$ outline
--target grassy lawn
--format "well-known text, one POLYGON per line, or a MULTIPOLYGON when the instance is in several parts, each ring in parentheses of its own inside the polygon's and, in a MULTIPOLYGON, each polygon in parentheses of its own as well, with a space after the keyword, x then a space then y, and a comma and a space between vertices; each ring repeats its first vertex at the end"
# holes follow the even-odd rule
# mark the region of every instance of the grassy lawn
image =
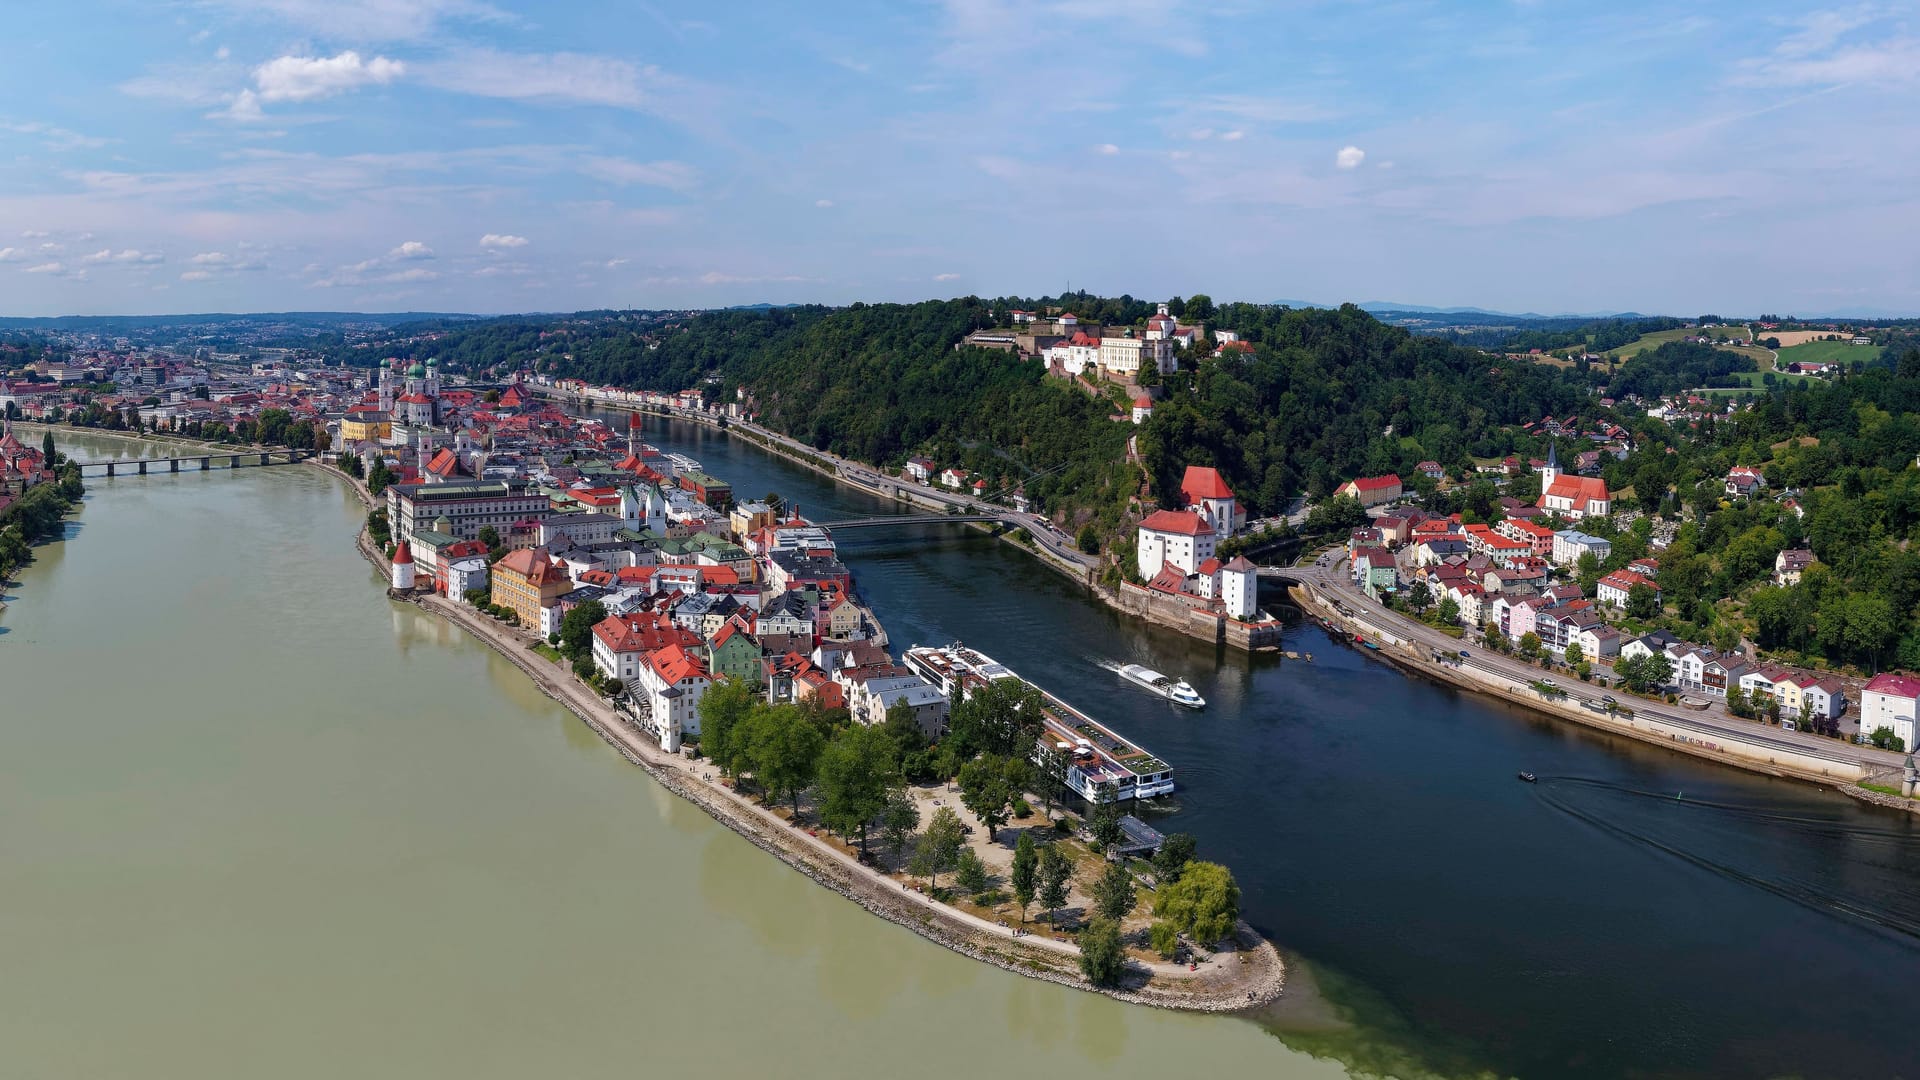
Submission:
POLYGON ((1777 384, 1784 385, 1793 382, 1803 382, 1808 383, 1821 381, 1818 377, 1794 374, 1780 370, 1771 372, 1758 371, 1737 373, 1731 376, 1743 386, 1751 388, 1765 388, 1765 375, 1772 374, 1777 384))
MULTIPOLYGON (((1666 343, 1681 340, 1687 337, 1704 333, 1700 328, 1678 328, 1647 334, 1626 345, 1607 351, 1604 355, 1622 360, 1626 360, 1666 343)), ((1743 327, 1718 327, 1704 331, 1709 336, 1718 336, 1723 333, 1732 338, 1744 337, 1751 342, 1751 331, 1743 327)))
POLYGON ((1862 781, 1857 786, 1863 789, 1895 797, 1902 797, 1899 788, 1891 786, 1878 784, 1862 781))
POLYGON ((1855 346, 1844 340, 1836 341, 1813 341, 1779 350, 1779 363, 1782 367, 1793 362, 1814 362, 1849 363, 1855 360, 1870 362, 1878 359, 1883 351, 1881 345, 1855 346))
POLYGON ((553 662, 558 663, 562 661, 563 657, 557 649, 545 643, 536 643, 533 647, 533 651, 553 662))

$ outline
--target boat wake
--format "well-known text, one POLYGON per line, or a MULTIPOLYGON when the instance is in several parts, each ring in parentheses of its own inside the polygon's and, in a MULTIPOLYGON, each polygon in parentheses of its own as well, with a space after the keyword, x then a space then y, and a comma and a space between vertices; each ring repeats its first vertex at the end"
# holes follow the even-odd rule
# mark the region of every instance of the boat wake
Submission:
POLYGON ((1604 832, 1682 860, 1725 879, 1764 890, 1819 913, 1880 931, 1918 950, 1920 946, 1920 829, 1904 824, 1867 824, 1838 807, 1832 815, 1784 811, 1757 805, 1691 798, 1681 791, 1651 791, 1591 778, 1540 776, 1533 788, 1544 803, 1604 832), (1829 857, 1805 866, 1782 865, 1781 859, 1796 850, 1825 851, 1829 857), (1770 844, 1768 836, 1778 831, 1795 831, 1820 842, 1803 845, 1770 844), (1836 871, 1834 859, 1844 859, 1846 866, 1836 871))

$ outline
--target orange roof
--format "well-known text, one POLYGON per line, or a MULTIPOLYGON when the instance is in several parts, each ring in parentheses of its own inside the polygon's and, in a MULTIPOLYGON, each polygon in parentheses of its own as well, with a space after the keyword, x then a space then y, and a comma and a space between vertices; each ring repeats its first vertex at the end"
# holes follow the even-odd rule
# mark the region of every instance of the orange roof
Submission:
POLYGON ((1143 520, 1140 527, 1151 531, 1173 533, 1196 536, 1213 534, 1213 530, 1203 517, 1195 513, 1185 511, 1159 510, 1143 520))
POLYGON ((1546 498, 1550 496, 1571 500, 1580 506, 1591 500, 1610 501, 1610 496, 1603 478, 1560 475, 1542 494, 1537 504, 1544 507, 1546 498))
POLYGON ((538 586, 566 579, 566 574, 554 565, 546 548, 536 547, 515 550, 506 555, 496 564, 495 572, 508 572, 528 579, 529 583, 538 586))

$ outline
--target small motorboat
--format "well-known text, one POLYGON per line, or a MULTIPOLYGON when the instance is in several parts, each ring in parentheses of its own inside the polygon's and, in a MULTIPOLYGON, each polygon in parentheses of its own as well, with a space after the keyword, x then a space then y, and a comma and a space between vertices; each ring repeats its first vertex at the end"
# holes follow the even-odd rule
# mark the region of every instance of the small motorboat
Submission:
POLYGON ((1176 682, 1168 692, 1169 699, 1178 704, 1191 708, 1203 708, 1207 702, 1186 680, 1182 679, 1176 682))
POLYGON ((1537 776, 1530 772, 1522 771, 1518 773, 1518 779, 1527 783, 1537 783, 1537 776))

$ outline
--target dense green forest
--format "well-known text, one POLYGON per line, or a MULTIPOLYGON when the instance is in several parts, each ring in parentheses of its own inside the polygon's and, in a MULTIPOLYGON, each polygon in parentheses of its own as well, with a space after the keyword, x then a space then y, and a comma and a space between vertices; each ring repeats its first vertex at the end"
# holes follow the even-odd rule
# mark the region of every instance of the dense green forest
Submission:
POLYGON ((1610 384, 1610 392, 1617 397, 1633 395, 1653 399, 1698 388, 1736 386, 1733 374, 1758 370, 1754 356, 1703 344, 1674 341, 1640 354, 1622 366, 1610 384))
POLYGON ((1223 321, 1255 346, 1252 354, 1231 352, 1168 379, 1168 396, 1141 433, 1140 452, 1163 498, 1176 491, 1180 472, 1189 464, 1213 464, 1258 512, 1272 512, 1297 492, 1320 498, 1351 476, 1409 471, 1426 458, 1451 467, 1532 444, 1507 426, 1586 410, 1591 395, 1587 376, 1567 369, 1497 358, 1435 338, 1385 326, 1357 307, 1296 310, 1233 305, 1223 311, 1223 321))
POLYGON ((1562 319, 1529 320, 1521 328, 1501 327, 1476 328, 1452 332, 1449 336, 1458 343, 1498 351, 1525 351, 1533 349, 1548 351, 1582 348, 1595 352, 1601 352, 1629 344, 1646 334, 1672 329, 1685 325, 1683 320, 1670 317, 1644 317, 1594 320, 1562 319))

